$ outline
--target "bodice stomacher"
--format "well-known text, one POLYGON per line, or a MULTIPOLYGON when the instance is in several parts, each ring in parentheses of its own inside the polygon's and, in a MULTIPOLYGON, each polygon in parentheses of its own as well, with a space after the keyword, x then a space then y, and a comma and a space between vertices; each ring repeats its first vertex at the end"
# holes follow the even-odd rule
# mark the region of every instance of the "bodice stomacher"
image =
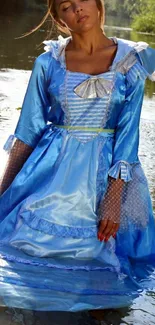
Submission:
POLYGON ((85 143, 89 141, 98 136, 99 132, 101 134, 102 130, 105 126, 107 120, 107 116, 109 108, 109 102, 111 97, 112 91, 114 84, 114 72, 109 72, 104 76, 89 76, 85 74, 79 73, 73 73, 66 70, 66 77, 64 83, 60 87, 60 100, 64 113, 64 125, 68 127, 68 133, 79 141, 85 143))

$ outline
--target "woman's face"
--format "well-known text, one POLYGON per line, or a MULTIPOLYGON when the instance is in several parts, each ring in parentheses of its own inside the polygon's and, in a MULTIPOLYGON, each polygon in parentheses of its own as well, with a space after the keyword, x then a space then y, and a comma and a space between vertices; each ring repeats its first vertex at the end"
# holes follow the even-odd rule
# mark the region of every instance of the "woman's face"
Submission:
POLYGON ((100 24, 99 11, 97 7, 96 0, 55 0, 56 2, 56 9, 58 18, 61 23, 65 24, 66 27, 72 32, 79 33, 86 32, 91 29, 96 25, 100 28, 100 24))

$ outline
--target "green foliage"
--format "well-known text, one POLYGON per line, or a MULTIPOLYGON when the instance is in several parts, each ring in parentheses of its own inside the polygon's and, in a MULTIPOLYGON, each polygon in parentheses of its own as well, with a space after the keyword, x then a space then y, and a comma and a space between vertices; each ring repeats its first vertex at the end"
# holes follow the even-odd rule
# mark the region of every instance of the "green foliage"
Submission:
POLYGON ((134 22, 132 24, 133 29, 135 29, 137 31, 151 33, 155 33, 155 18, 154 14, 146 13, 148 14, 142 15, 142 14, 138 16, 134 19, 134 22))
POLYGON ((136 15, 139 14, 142 9, 142 8, 146 8, 147 2, 147 0, 124 0, 124 8, 131 17, 134 17, 135 15, 136 13, 136 15))
POLYGON ((110 0, 105 0, 106 13, 109 15, 115 16, 116 15, 121 15, 122 13, 125 14, 124 7, 124 0, 122 0, 120 3, 120 0, 116 0, 108 1, 110 0))
POLYGON ((130 17, 130 16, 138 13, 139 12, 139 8, 145 0, 114 0, 108 1, 110 0, 104 0, 107 14, 112 15, 118 15, 122 14, 128 17, 130 17))
POLYGON ((106 11, 108 15, 119 16, 123 15, 123 17, 132 18, 133 21, 132 26, 134 30, 138 31, 151 33, 155 33, 155 0, 114 0, 108 1, 110 0, 105 0, 106 11))
POLYGON ((145 3, 140 7, 140 11, 138 15, 134 17, 133 23, 132 26, 136 31, 146 32, 151 33, 155 33, 155 1, 153 0, 147 0, 147 3, 146 0, 140 0, 145 3))

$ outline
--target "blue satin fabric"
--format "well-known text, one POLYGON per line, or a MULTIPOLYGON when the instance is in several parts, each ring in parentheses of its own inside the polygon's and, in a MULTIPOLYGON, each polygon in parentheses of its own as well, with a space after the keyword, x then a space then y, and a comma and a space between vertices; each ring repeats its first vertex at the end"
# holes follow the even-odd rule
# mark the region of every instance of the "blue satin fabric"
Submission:
MULTIPOLYGON (((108 98, 103 128, 116 129, 115 135, 108 133, 100 133, 85 143, 78 139, 66 129, 58 128, 53 124, 63 125, 70 114, 71 103, 66 110, 62 91, 65 86, 66 71, 59 61, 52 57, 52 52, 47 52, 39 57, 36 61, 25 98, 21 115, 15 132, 15 136, 35 149, 9 188, 0 198, 0 295, 4 304, 15 307, 42 310, 59 310, 74 311, 97 308, 113 308, 126 306, 145 289, 153 289, 155 285, 154 269, 155 265, 155 225, 147 182, 138 158, 139 122, 144 90, 144 81, 146 74, 139 60, 125 75, 113 67, 115 77, 112 91, 108 98), (111 237, 107 243, 98 241, 97 234, 99 219, 98 212, 99 204, 106 191, 108 183, 108 175, 118 179, 118 174, 126 182, 122 199, 121 226, 116 239, 111 237), (123 228, 125 219, 128 228, 123 228)), ((131 44, 120 42, 117 54, 118 62, 126 54, 132 50, 131 44)), ((91 106, 90 101, 84 105, 86 111, 91 106)), ((98 99, 93 99, 93 105, 98 105, 98 99)), ((84 73, 82 78, 89 76, 84 73)), ((78 79, 76 72, 74 77, 78 79)))
POLYGON ((149 77, 150 76, 155 72, 155 49, 153 49, 149 47, 148 46, 147 50, 144 50, 139 53, 138 54, 139 57, 143 66, 144 66, 146 71, 147 71, 149 77))

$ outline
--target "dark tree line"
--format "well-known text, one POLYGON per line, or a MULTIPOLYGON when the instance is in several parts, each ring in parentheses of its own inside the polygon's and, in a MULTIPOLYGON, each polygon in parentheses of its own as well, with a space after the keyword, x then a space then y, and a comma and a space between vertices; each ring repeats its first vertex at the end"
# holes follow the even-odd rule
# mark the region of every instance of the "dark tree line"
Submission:
POLYGON ((11 0, 0 0, 0 14, 7 13, 5 14, 12 12, 18 12, 29 9, 41 9, 45 8, 46 4, 46 0, 11 0))
POLYGON ((142 4, 145 0, 114 0, 108 1, 110 0, 105 0, 106 11, 111 15, 119 15, 123 14, 123 16, 130 17, 130 18, 137 14, 139 14, 140 8, 142 4))

